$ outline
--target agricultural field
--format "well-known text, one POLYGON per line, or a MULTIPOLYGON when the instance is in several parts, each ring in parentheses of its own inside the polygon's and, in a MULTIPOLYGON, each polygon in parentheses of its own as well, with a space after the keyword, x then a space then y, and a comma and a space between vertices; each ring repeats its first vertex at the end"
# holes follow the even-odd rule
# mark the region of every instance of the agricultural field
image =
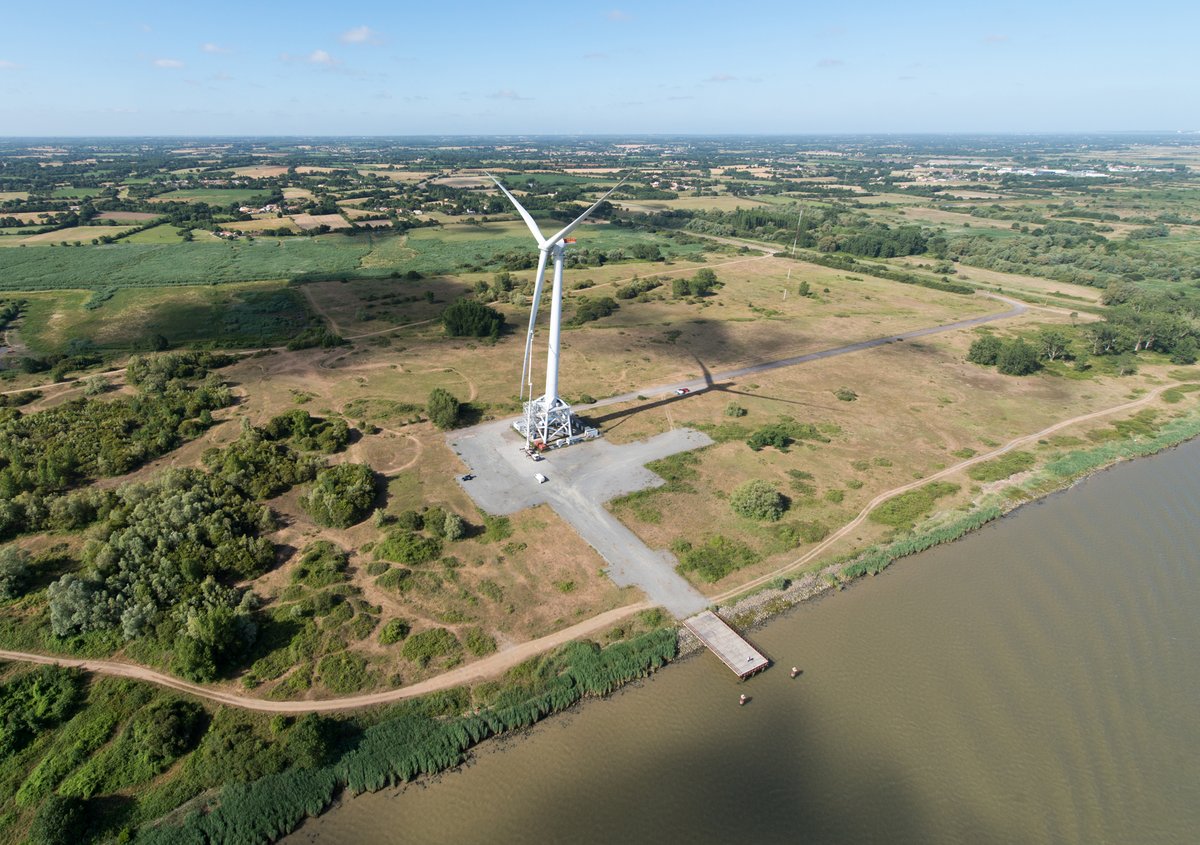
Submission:
POLYGON ((70 343, 85 343, 102 350, 127 351, 148 348, 148 342, 160 335, 172 344, 244 348, 284 343, 317 323, 308 311, 306 302, 296 289, 275 282, 216 286, 152 287, 102 290, 90 293, 76 291, 53 294, 29 294, 29 306, 21 336, 32 352, 45 355, 65 352, 70 343))
POLYGON ((209 204, 224 205, 247 202, 263 195, 262 191, 247 189, 236 189, 210 188, 208 189, 184 189, 163 194, 152 198, 151 202, 203 202, 209 204))
POLYGON ((164 223, 134 233, 121 239, 121 244, 174 244, 183 243, 183 238, 177 226, 168 223, 164 223))

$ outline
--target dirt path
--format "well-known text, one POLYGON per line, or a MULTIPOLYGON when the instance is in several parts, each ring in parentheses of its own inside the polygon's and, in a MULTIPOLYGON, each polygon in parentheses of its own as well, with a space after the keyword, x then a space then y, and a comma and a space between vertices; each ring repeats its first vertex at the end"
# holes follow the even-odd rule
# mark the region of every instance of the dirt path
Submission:
POLYGON ((636 612, 651 608, 647 601, 614 609, 545 637, 516 645, 474 662, 421 682, 396 689, 343 698, 305 701, 271 701, 253 698, 190 683, 139 665, 118 661, 71 658, 0 650, 0 660, 66 666, 106 675, 130 678, 166 687, 217 703, 260 712, 284 713, 331 712, 376 706, 455 687, 496 676, 530 658, 578 638, 596 634, 636 612))
POLYGON ((975 465, 995 458, 1022 446, 1033 443, 1070 426, 1140 407, 1157 398, 1161 393, 1175 385, 1163 385, 1134 401, 1080 415, 1054 424, 1037 432, 1019 437, 992 451, 974 456, 930 475, 882 493, 873 498, 852 521, 846 524, 799 558, 775 570, 711 598, 713 603, 725 602, 750 590, 763 585, 803 564, 812 560, 860 526, 875 508, 892 498, 967 469, 975 465))
POLYGON ((316 300, 307 286, 301 284, 300 289, 302 294, 312 309, 326 321, 335 334, 341 335, 342 331, 340 326, 332 317, 316 300))

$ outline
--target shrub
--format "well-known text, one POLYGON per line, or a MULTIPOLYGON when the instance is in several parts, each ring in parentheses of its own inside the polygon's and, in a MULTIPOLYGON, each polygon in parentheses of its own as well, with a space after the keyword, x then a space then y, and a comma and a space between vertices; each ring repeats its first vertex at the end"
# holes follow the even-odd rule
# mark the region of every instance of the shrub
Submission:
POLYGON ((408 531, 421 531, 424 527, 424 519, 421 513, 414 510, 407 510, 400 513, 396 518, 396 524, 398 528, 408 531))
POLYGON ((446 540, 455 541, 463 538, 466 534, 466 524, 462 517, 455 513, 447 512, 445 517, 442 534, 446 540))
POLYGON ((913 527, 917 519, 926 514, 934 505, 937 499, 953 494, 960 489, 958 485, 947 482, 934 482, 920 488, 905 493, 888 500, 872 511, 869 518, 874 522, 896 528, 908 530, 913 527))
POLYGON ((787 508, 787 500, 769 483, 762 480, 751 480, 737 487, 730 495, 730 505, 734 512, 749 519, 775 521, 781 518, 787 508))
POLYGON ((441 315, 441 320, 448 336, 459 337, 498 338, 504 323, 504 316, 494 309, 475 300, 460 298, 447 307, 441 315))
POLYGON ((978 464, 969 468, 967 472, 968 476, 974 480, 982 482, 992 482, 1004 479, 1014 474, 1028 470, 1033 466, 1036 460, 1032 453, 1021 451, 1012 451, 992 460, 978 464))
POLYGON ((411 627, 407 621, 399 618, 393 618, 386 623, 380 631, 378 639, 381 645, 390 645, 403 640, 407 637, 411 629, 411 627))
POLYGON ((747 410, 735 402, 731 402, 727 404, 724 412, 726 416, 737 418, 742 417, 747 415, 747 410))
POLYGON ((575 312, 567 322, 568 325, 577 326, 609 316, 619 308, 618 304, 610 297, 591 298, 581 297, 577 302, 575 312))
POLYGON ((759 451, 769 445, 784 452, 796 440, 810 440, 828 443, 830 439, 824 435, 813 424, 801 423, 784 416, 778 422, 764 426, 752 432, 746 443, 752 450, 759 451))
POLYGON ((17 598, 23 595, 28 586, 30 578, 30 557, 27 551, 16 546, 10 545, 0 549, 0 601, 5 601, 17 598))
POLYGON ((60 795, 52 792, 38 809, 28 833, 28 842, 32 845, 74 845, 84 840, 88 820, 84 801, 77 797, 60 795))
POLYGON ((682 572, 694 571, 704 581, 710 583, 715 582, 732 572, 753 564, 759 560, 759 555, 744 543, 718 535, 708 538, 698 546, 694 547, 685 541, 680 548, 680 562, 678 569, 682 572))
POLYGON ((334 693, 347 694, 355 692, 363 688, 370 681, 366 659, 355 653, 343 651, 325 655, 318 664, 318 673, 323 684, 334 693))
POLYGON ((374 473, 368 464, 346 463, 336 465, 319 471, 311 491, 301 499, 301 504, 318 524, 338 528, 346 528, 364 520, 372 508, 376 494, 374 473))
POLYGON ((431 391, 426 408, 430 421, 439 428, 444 430, 451 429, 457 426, 460 418, 461 404, 457 398, 447 391, 441 388, 436 388, 431 391))
POLYGON ((428 665, 432 660, 439 657, 452 655, 461 651, 461 644, 452 632, 443 628, 433 628, 409 636, 405 641, 402 651, 403 657, 418 664, 423 667, 428 665))
POLYGON ((856 392, 846 387, 842 387, 832 392, 838 400, 849 402, 855 401, 858 397, 856 392))
POLYGON ((425 530, 436 537, 442 537, 445 525, 446 512, 441 506, 431 506, 422 513, 425 530))
POLYGON ((420 564, 437 558, 441 552, 441 544, 440 540, 423 536, 414 532, 401 530, 390 534, 374 549, 374 554, 377 559, 384 559, 403 564, 420 564))
POLYGON ((1037 349, 1022 339, 1017 339, 1004 345, 996 360, 998 372, 1009 375, 1026 375, 1036 372, 1041 366, 1037 349))
POLYGON ((473 626, 464 631, 464 642, 468 651, 475 656, 483 656, 496 651, 497 646, 494 638, 487 634, 480 626, 473 626))
POLYGON ((971 345, 968 351, 967 360, 973 363, 990 366, 996 364, 1000 352, 1004 345, 1002 341, 993 335, 984 335, 975 340, 971 345))
POLYGON ((292 583, 301 583, 314 588, 325 587, 343 580, 348 560, 348 554, 330 542, 322 540, 310 544, 305 550, 292 573, 292 583))

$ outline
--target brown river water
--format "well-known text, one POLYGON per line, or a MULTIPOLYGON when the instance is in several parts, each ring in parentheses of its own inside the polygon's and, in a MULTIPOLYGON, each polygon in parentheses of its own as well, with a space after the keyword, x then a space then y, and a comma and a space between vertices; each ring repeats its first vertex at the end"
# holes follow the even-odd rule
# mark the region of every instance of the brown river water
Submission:
POLYGON ((951 544, 902 561, 887 572, 776 619, 750 636, 776 666, 742 685, 707 652, 681 662, 605 701, 590 702, 516 737, 483 744, 465 767, 429 782, 352 798, 294 833, 288 843, 759 843, 844 842, 925 843, 1200 843, 1200 441, 1157 456, 1116 467, 951 544))

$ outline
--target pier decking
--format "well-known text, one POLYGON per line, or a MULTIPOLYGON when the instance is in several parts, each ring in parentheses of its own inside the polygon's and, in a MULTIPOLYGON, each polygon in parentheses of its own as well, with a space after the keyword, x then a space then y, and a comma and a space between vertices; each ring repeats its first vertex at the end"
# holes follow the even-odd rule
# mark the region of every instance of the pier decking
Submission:
POLYGON ((683 621, 685 626, 711 651, 736 674, 743 679, 767 667, 769 660, 752 646, 724 621, 712 611, 707 610, 683 621))

